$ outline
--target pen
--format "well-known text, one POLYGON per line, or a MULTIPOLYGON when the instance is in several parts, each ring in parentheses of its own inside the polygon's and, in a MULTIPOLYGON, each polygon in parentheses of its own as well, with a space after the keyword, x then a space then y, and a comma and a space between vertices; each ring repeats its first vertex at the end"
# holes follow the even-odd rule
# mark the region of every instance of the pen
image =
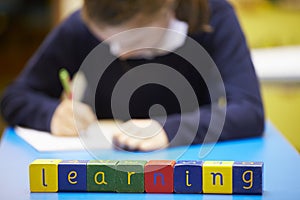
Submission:
POLYGON ((70 83, 71 81, 68 71, 64 68, 63 68, 61 69, 60 69, 59 73, 59 77, 65 93, 66 94, 68 99, 72 99, 72 95, 70 83))

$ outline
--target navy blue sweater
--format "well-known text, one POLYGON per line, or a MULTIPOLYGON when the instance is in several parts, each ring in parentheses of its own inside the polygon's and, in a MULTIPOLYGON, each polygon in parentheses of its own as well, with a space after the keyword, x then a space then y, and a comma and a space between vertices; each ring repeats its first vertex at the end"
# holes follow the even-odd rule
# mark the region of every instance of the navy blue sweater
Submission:
MULTIPOLYGON (((4 117, 10 125, 19 125, 45 131, 50 131, 51 118, 60 101, 62 87, 58 78, 58 72, 61 67, 65 67, 73 75, 77 72, 83 61, 90 51, 101 42, 92 35, 82 20, 78 10, 52 31, 31 59, 21 74, 5 91, 1 103, 1 110, 4 117)), ((217 65, 225 84, 227 103, 227 112, 224 127, 219 139, 224 140, 257 136, 262 134, 264 127, 264 112, 257 79, 245 39, 233 9, 225 0, 210 0, 211 17, 210 22, 214 32, 208 33, 201 33, 189 35, 204 47, 217 65)), ((146 85, 133 95, 129 107, 132 118, 149 118, 149 107, 154 104, 162 104, 169 115, 164 127, 170 141, 175 137, 180 121, 186 128, 185 133, 172 144, 179 145, 187 144, 189 140, 194 143, 199 143, 203 142, 211 117, 210 98, 205 84, 201 78, 194 76, 195 72, 187 62, 171 54, 170 54, 149 60, 127 60, 126 66, 130 68, 147 63, 162 63, 179 71, 189 81, 196 93, 200 107, 189 113, 185 113, 181 120, 180 107, 173 93, 163 87, 156 85, 146 85), (188 127, 196 123, 200 124, 196 136, 190 139, 188 127), (200 111, 201 117, 200 122, 195 122, 193 115, 200 111), (181 67, 176 69, 179 64, 181 67)), ((100 82, 106 86, 96 93, 96 113, 99 118, 113 118, 110 105, 111 93, 116 83, 128 69, 124 69, 124 63, 117 58, 106 71, 100 82)))

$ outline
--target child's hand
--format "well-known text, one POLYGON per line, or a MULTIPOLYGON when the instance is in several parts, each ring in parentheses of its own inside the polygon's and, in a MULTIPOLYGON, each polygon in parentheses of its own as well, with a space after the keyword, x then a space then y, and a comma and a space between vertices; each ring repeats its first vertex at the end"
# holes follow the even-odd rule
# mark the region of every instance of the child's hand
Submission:
POLYGON ((130 120, 125 123, 121 125, 121 131, 117 133, 113 136, 113 141, 116 146, 123 149, 133 150, 148 151, 152 151, 157 149, 166 148, 168 144, 168 140, 167 135, 163 128, 157 121, 150 119, 133 119, 135 120, 130 120))
POLYGON ((76 136, 78 135, 78 131, 83 130, 84 130, 92 123, 97 119, 92 110, 89 106, 80 102, 72 102, 72 101, 65 98, 62 101, 58 106, 55 111, 52 117, 51 124, 51 132, 53 135, 62 136, 76 136), (74 110, 75 108, 76 114, 74 118, 74 115, 74 110), (74 109, 73 108, 74 105, 74 109))

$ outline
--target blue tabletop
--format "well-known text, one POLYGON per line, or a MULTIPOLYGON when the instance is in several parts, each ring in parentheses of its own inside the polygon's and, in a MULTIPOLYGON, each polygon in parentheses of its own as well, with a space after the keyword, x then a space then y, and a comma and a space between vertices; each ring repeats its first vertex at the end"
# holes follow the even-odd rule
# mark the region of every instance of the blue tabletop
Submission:
POLYGON ((6 129, 1 140, 0 151, 0 200, 13 199, 104 199, 113 198, 125 200, 134 198, 143 199, 182 199, 186 198, 191 199, 220 199, 224 200, 229 199, 293 199, 300 199, 300 163, 299 154, 271 124, 267 122, 264 137, 239 140, 218 143, 204 158, 200 158, 199 152, 201 148, 206 146, 196 145, 189 147, 177 147, 150 153, 137 153, 121 152, 113 150, 108 150, 97 152, 78 151, 41 153, 34 149, 15 134, 14 129, 10 128, 6 129), (223 195, 201 194, 138 194, 132 193, 128 194, 114 193, 30 193, 29 186, 29 176, 28 167, 31 162, 38 158, 79 159, 94 159, 95 157, 105 159, 143 159, 147 160, 156 159, 167 159, 184 160, 188 159, 195 160, 222 160, 245 161, 264 161, 263 195, 223 195))

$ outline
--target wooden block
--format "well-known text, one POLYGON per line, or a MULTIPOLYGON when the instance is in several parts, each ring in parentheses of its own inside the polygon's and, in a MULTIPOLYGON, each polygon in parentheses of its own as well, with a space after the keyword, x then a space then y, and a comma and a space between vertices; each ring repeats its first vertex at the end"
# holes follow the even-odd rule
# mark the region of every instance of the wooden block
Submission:
POLYGON ((86 191, 87 179, 86 181, 87 164, 88 160, 64 160, 58 164, 58 185, 59 191, 86 191))
POLYGON ((116 186, 116 191, 119 192, 131 192, 140 193, 144 192, 144 167, 147 161, 139 160, 126 160, 122 161, 118 161, 116 169, 117 169, 117 174, 116 181, 117 179, 116 186))
POLYGON ((58 165, 61 161, 62 160, 54 159, 38 159, 36 160, 30 164, 29 168, 30 184, 30 188, 31 192, 57 192, 58 190, 58 165))
POLYGON ((192 161, 179 161, 175 164, 174 169, 174 192, 179 193, 201 193, 202 191, 202 166, 203 162, 201 161, 196 161, 190 160, 192 161))
POLYGON ((232 173, 233 165, 234 161, 205 161, 203 164, 203 177, 202 175, 203 181, 203 193, 213 193, 228 194, 232 194, 232 187, 233 183, 232 178, 233 178, 232 173))
POLYGON ((109 160, 92 160, 87 163, 87 190, 90 191, 96 191, 115 192, 116 190, 116 166, 118 162, 119 161, 109 160))
POLYGON ((175 161, 173 160, 151 160, 145 164, 145 191, 149 193, 172 193, 173 191, 173 181, 174 183, 173 176, 173 168, 174 170, 175 161))
POLYGON ((262 189, 263 162, 234 162, 233 167, 233 193, 246 194, 262 194, 263 189, 262 189))

